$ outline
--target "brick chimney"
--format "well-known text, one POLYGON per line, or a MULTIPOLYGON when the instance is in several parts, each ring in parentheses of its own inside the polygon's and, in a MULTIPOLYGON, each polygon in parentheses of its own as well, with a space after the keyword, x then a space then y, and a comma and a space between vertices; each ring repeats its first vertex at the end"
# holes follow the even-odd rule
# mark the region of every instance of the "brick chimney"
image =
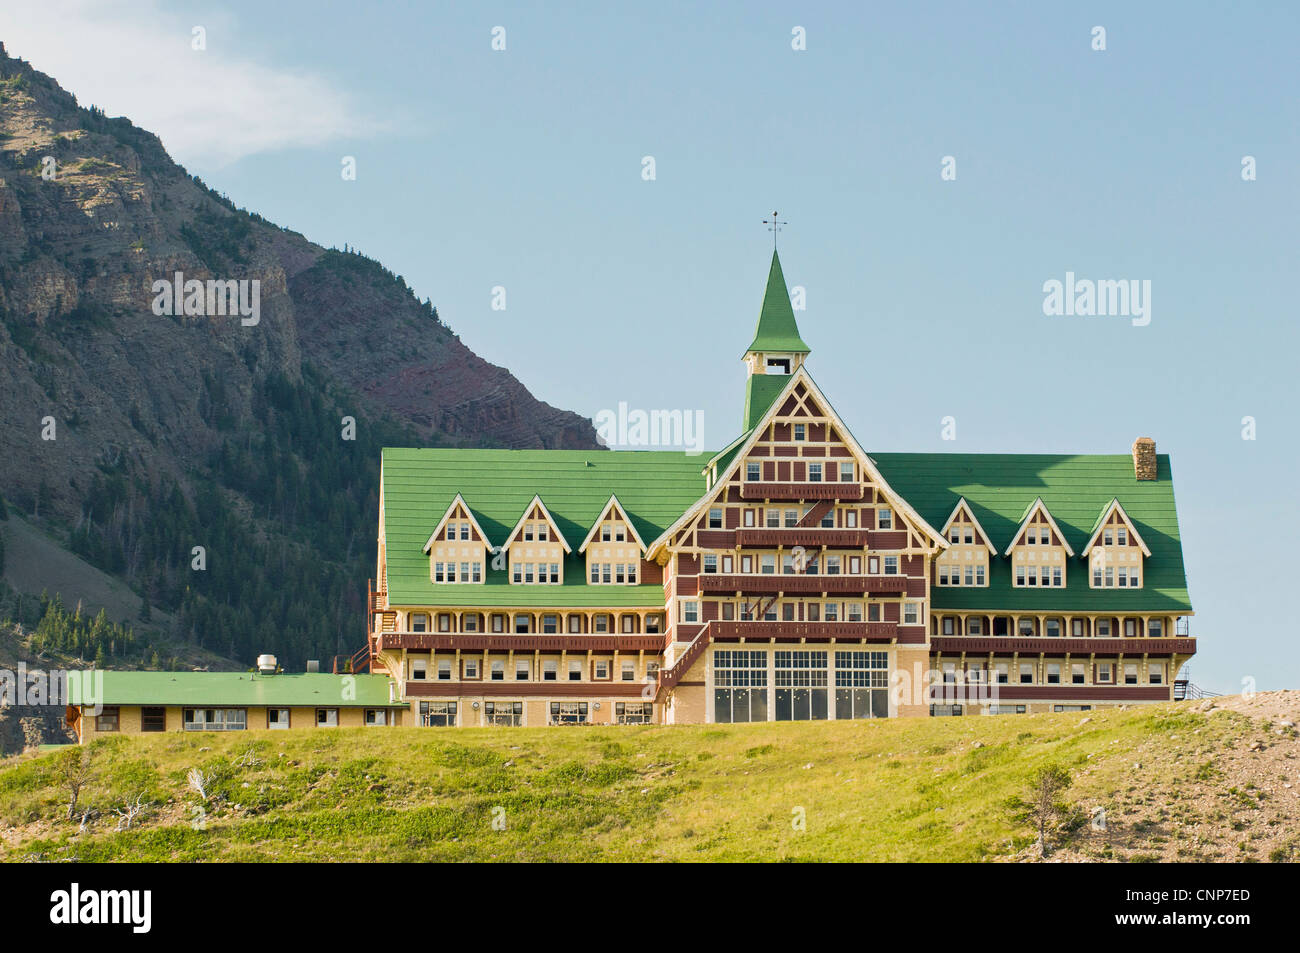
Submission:
POLYGON ((1157 458, 1155 441, 1149 437, 1138 437, 1132 445, 1132 453, 1136 481, 1153 481, 1157 479, 1157 458))

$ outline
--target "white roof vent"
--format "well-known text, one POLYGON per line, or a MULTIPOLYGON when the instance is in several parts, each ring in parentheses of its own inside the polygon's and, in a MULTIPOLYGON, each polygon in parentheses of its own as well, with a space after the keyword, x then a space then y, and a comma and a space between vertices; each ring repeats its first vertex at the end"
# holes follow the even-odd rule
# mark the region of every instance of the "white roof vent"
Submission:
POLYGON ((276 656, 269 654, 262 654, 257 657, 256 664, 259 673, 264 674, 274 674, 278 668, 276 656))

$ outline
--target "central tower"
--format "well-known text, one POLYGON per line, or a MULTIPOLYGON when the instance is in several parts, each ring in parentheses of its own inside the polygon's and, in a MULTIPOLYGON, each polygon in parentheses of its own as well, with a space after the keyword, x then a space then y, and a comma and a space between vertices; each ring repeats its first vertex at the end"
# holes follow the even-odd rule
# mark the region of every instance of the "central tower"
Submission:
POLYGON ((744 429, 749 430, 754 426, 791 375, 803 364, 810 350, 800 335, 778 255, 774 248, 767 284, 754 337, 743 358, 747 371, 744 429))

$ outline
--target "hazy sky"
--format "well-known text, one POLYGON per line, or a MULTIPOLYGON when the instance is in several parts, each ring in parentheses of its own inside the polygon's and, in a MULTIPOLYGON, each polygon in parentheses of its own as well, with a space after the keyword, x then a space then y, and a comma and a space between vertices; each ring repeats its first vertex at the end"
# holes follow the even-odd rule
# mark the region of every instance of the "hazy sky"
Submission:
POLYGON ((512 370, 541 399, 592 416, 625 400, 631 407, 703 410, 706 445, 723 446, 739 428, 744 374, 740 359, 756 319, 772 243, 760 220, 776 208, 790 223, 779 238, 787 280, 808 293, 799 324, 813 351, 809 368, 868 451, 939 450, 1127 453, 1134 436, 1149 435, 1172 457, 1199 651, 1189 670, 1194 681, 1221 692, 1300 685, 1285 555, 1296 536, 1296 273, 1300 170, 1300 13, 1292 2, 1233 7, 1190 3, 998 4, 996 14, 965 4, 646 4, 613 12, 596 3, 559 13, 558 4, 82 3, 53 1, 0 11, 0 40, 80 97, 155 130, 177 158, 235 201, 328 246, 350 244, 403 275, 477 353, 512 370), (1130 317, 1044 316, 1044 283, 1079 278, 1150 281, 1150 324, 1136 327, 1130 317), (957 440, 941 439, 941 418, 955 417, 957 440), (357 180, 339 175, 346 155, 356 157, 357 180), (493 287, 506 288, 506 310, 491 309, 493 287), (205 28, 206 50, 192 50, 193 27, 205 28), (1245 416, 1256 419, 1256 440, 1241 439, 1245 416), (1254 156, 1257 179, 1242 179, 1244 156, 1254 156), (505 27, 505 51, 492 50, 495 26, 505 27), (945 155, 955 159, 955 180, 940 177, 945 155), (1105 51, 1094 50, 1093 27, 1105 27, 1105 51), (807 49, 791 48, 801 26, 807 49))

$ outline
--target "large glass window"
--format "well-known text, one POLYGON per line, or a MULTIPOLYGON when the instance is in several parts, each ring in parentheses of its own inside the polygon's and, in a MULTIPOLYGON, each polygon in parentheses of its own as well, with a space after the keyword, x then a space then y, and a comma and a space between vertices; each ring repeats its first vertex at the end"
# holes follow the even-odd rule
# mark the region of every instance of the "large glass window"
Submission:
POLYGON ((246 721, 246 710, 242 709, 183 709, 184 730, 191 731, 206 730, 210 731, 233 730, 245 730, 247 726, 246 721))
POLYGON ((836 664, 835 683, 836 718, 843 720, 877 717, 888 717, 888 672, 887 653, 863 651, 837 651, 835 655, 836 664))
POLYGON ((617 724, 650 724, 652 711, 652 703, 646 702, 615 702, 615 720, 617 724))
POLYGON ((717 650, 713 657, 714 695, 714 721, 720 722, 768 721, 767 698, 767 653, 761 651, 739 650, 717 650))
POLYGON ((775 721, 828 719, 827 656, 826 651, 776 651, 775 656, 775 721))
POLYGON ((420 724, 424 726, 447 727, 455 727, 457 702, 419 702, 419 710, 420 724))
POLYGON ((588 702, 550 702, 550 722, 555 725, 578 724, 586 723, 588 715, 588 702))
POLYGON ((485 724, 489 726, 518 726, 522 724, 523 712, 523 701, 513 702, 486 702, 484 708, 485 712, 484 717, 485 724))

